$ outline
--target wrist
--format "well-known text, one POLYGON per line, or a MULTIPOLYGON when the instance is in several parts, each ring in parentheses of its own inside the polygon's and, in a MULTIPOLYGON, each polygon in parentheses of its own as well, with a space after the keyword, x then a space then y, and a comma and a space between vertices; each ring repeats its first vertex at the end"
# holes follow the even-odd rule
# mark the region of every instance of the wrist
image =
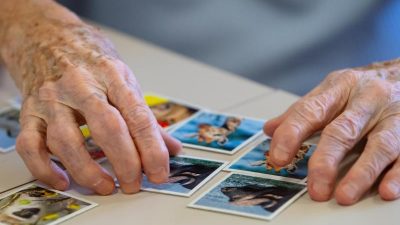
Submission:
POLYGON ((26 72, 28 64, 26 64, 27 60, 29 61, 29 54, 33 55, 43 42, 49 41, 49 39, 57 37, 63 37, 58 32, 66 27, 75 26, 73 27, 82 26, 83 22, 74 14, 67 9, 59 5, 55 2, 51 0, 2 0, 0 7, 0 59, 5 65, 15 82, 18 88, 24 93, 23 82, 30 83, 29 80, 36 80, 34 77, 28 78, 25 76, 36 76, 36 74, 30 74, 26 72), (25 60, 26 65, 23 65, 25 60))

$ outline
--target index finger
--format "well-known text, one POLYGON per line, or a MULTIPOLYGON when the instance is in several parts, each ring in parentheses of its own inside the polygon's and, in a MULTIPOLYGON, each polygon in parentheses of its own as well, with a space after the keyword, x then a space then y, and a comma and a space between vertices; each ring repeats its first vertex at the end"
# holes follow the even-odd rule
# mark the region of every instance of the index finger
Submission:
MULTIPOLYGON (((348 81, 348 77, 338 77, 336 85, 333 86, 326 82, 322 84, 317 93, 307 96, 296 104, 296 105, 281 118, 280 117, 281 122, 273 133, 271 145, 271 162, 278 166, 283 166, 289 163, 294 157, 302 142, 314 133, 319 130, 332 120, 344 107, 350 94, 351 86, 348 81)), ((351 76, 351 74, 344 74, 340 76, 351 76)))

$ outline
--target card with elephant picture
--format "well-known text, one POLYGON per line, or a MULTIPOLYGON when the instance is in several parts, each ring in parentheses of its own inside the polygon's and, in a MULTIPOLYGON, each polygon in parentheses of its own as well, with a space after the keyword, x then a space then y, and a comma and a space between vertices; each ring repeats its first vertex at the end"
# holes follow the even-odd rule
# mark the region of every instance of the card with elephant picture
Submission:
POLYGON ((191 196, 195 192, 207 182, 211 179, 220 171, 225 167, 227 163, 223 161, 214 160, 190 156, 182 155, 177 156, 170 158, 170 174, 168 182, 163 184, 154 184, 148 181, 146 176, 143 177, 142 186, 142 190, 148 191, 175 195, 187 197, 191 196))
POLYGON ((264 121, 250 118, 235 116, 226 114, 202 111, 190 119, 179 125, 170 131, 170 134, 182 142, 184 146, 192 148, 227 154, 233 154, 243 148, 247 144, 259 136, 262 132, 264 121))
POLYGON ((200 107, 185 102, 181 100, 177 100, 172 98, 163 96, 158 94, 149 93, 145 93, 144 97, 146 103, 150 108, 160 126, 166 129, 170 129, 175 125, 183 121, 192 117, 200 111, 200 107))
POLYGON ((230 171, 243 173, 250 174, 254 173, 268 176, 273 176, 270 178, 279 178, 296 182, 305 181, 307 176, 307 165, 310 158, 317 146, 314 144, 303 143, 292 160, 288 165, 280 167, 274 165, 270 162, 269 155, 270 146, 271 140, 269 137, 265 137, 258 145, 250 149, 237 159, 229 164, 225 170, 230 171))
POLYGON ((302 184, 275 180, 262 177, 234 173, 230 173, 221 181, 205 192, 188 205, 188 207, 212 211, 237 215, 267 220, 271 220, 306 192, 306 185, 302 184))

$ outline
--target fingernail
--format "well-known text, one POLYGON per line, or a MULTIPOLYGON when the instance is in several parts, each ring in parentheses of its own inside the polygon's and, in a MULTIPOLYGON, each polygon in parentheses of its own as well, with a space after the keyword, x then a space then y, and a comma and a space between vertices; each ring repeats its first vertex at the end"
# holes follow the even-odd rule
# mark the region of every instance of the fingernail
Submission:
POLYGON ((150 182, 157 183, 166 183, 168 180, 169 174, 169 170, 168 170, 164 167, 160 167, 155 170, 149 171, 150 172, 146 174, 150 182))
POLYGON ((400 188, 397 182, 394 182, 392 181, 388 183, 387 186, 390 191, 393 195, 397 197, 400 193, 400 188))
POLYGON ((126 194, 133 194, 139 192, 141 187, 141 178, 138 178, 128 183, 126 182, 119 182, 121 183, 122 191, 126 194))
POLYGON ((325 182, 321 181, 314 181, 312 185, 312 188, 314 192, 323 197, 329 197, 331 193, 331 188, 329 184, 325 182))
POLYGON ((352 201, 355 201, 357 197, 358 190, 359 190, 357 186, 351 183, 347 183, 342 186, 342 191, 346 197, 352 201))
POLYGON ((98 194, 103 195, 108 195, 112 193, 114 189, 114 182, 110 182, 106 179, 99 179, 94 185, 93 183, 93 188, 98 194))
POLYGON ((54 189, 61 190, 62 190, 62 191, 67 189, 69 185, 69 183, 63 179, 59 180, 54 183, 52 184, 54 185, 52 185, 54 189))

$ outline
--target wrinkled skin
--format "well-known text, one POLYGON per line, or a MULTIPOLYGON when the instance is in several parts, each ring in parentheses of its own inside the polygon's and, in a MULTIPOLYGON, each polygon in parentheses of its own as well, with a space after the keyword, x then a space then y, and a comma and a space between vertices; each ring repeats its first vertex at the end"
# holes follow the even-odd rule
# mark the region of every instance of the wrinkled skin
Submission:
POLYGON ((304 140, 314 133, 322 130, 321 137, 316 150, 309 162, 309 169, 308 188, 311 198, 318 201, 325 201, 334 196, 339 204, 349 205, 358 202, 377 180, 381 174, 384 178, 380 181, 378 191, 382 199, 389 200, 397 199, 400 195, 400 75, 400 60, 390 62, 373 64, 367 67, 343 70, 331 73, 322 83, 288 109, 285 113, 274 119, 267 122, 264 128, 265 132, 273 137, 271 145, 271 159, 273 163, 279 166, 287 165, 296 154, 296 151, 304 140), (345 156, 364 136, 368 140, 360 156, 340 182, 335 187, 338 174, 338 166, 345 156))
POLYGON ((140 190, 142 169, 153 183, 159 183, 167 181, 169 173, 169 154, 176 154, 180 149, 180 143, 164 132, 158 125, 150 110, 144 102, 139 85, 132 72, 121 60, 111 44, 97 29, 85 24, 73 14, 53 1, 42 0, 20 1, 4 1, 3 12, 0 6, 0 20, 8 20, 7 24, 2 23, 0 29, 2 36, 1 56, 6 66, 22 93, 23 101, 20 120, 21 130, 16 147, 18 152, 33 175, 54 188, 64 190, 69 186, 69 177, 50 160, 50 154, 56 155, 76 182, 100 194, 110 194, 114 189, 114 179, 94 161, 90 157, 85 148, 84 139, 78 126, 88 123, 94 140, 104 151, 112 165, 123 191, 127 193, 134 193, 140 190))

